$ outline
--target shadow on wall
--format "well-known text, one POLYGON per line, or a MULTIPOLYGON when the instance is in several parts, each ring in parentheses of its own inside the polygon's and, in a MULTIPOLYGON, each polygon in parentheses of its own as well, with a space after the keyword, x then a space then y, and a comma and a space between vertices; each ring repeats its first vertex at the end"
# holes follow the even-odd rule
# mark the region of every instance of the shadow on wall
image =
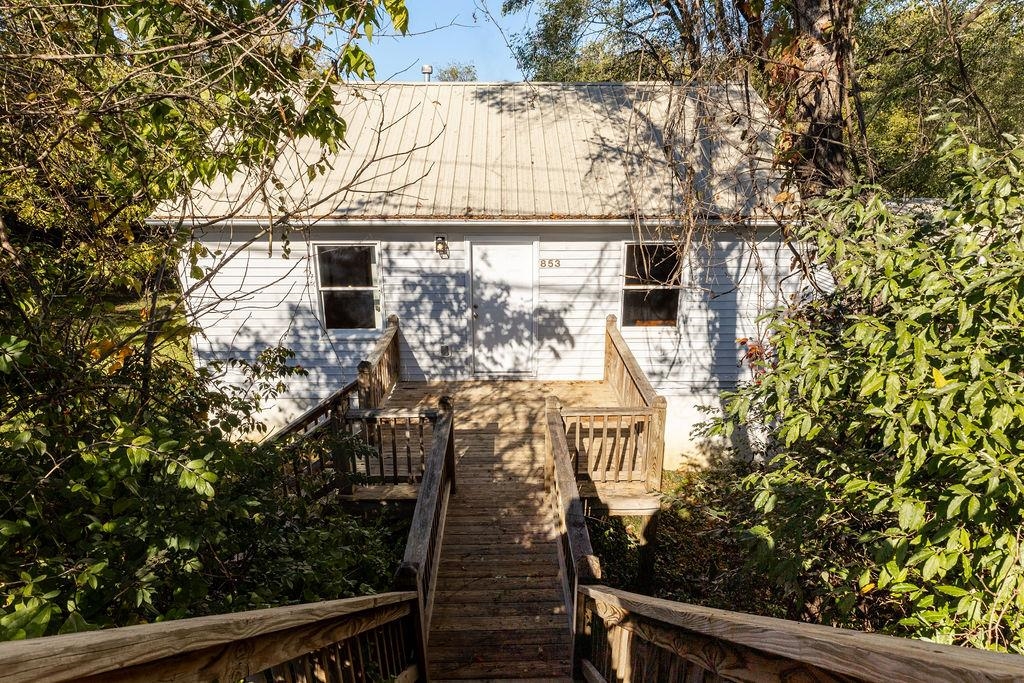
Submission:
MULTIPOLYGON (((474 354, 478 365, 484 367, 508 366, 510 374, 530 371, 533 367, 523 367, 544 346, 573 348, 575 340, 566 322, 569 306, 550 306, 534 300, 533 283, 520 281, 499 263, 489 263, 490 255, 477 256, 488 261, 479 265, 477 281, 473 281, 466 259, 453 259, 443 271, 426 265, 420 273, 401 275, 398 285, 390 288, 389 310, 399 316, 403 346, 402 370, 404 379, 462 379, 474 375, 474 354), (473 300, 476 310, 470 308, 470 286, 475 290, 473 300)), ((422 257, 422 250, 412 245, 389 244, 384 247, 385 264, 397 257, 409 258, 422 257)))
MULTIPOLYGON (((550 306, 536 301, 535 307, 517 305, 516 297, 522 288, 513 278, 505 276, 500 263, 489 264, 491 275, 482 291, 478 289, 478 303, 489 313, 477 321, 475 339, 470 324, 468 274, 464 259, 453 259, 440 269, 436 261, 423 259, 423 247, 407 243, 384 243, 381 262, 387 267, 397 256, 424 263, 415 273, 385 272, 385 313, 399 315, 403 380, 462 379, 471 375, 474 343, 477 352, 497 359, 531 342, 537 349, 543 345, 571 349, 576 343, 565 318, 568 306, 550 306), (480 291, 486 292, 487 302, 479 301, 480 291), (441 347, 447 345, 450 354, 443 354, 441 347)), ((229 332, 223 336, 207 336, 200 362, 230 358, 253 361, 263 349, 281 345, 295 352, 294 364, 304 367, 309 376, 289 379, 286 392, 267 410, 267 420, 274 427, 313 406, 355 377, 358 363, 370 355, 382 332, 379 330, 325 330, 315 287, 289 287, 271 299, 265 291, 258 302, 244 296, 221 304, 219 310, 207 311, 202 322, 205 329, 229 332)), ((313 281, 312 272, 299 280, 313 281)), ((312 261, 305 259, 305 268, 313 268, 312 261)))

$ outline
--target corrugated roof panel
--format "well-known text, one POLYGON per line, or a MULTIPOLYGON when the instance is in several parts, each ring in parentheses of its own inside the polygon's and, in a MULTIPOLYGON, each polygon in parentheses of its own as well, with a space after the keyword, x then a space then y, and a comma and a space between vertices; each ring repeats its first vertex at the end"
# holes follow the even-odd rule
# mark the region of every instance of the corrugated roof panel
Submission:
POLYGON ((326 160, 328 172, 311 180, 306 177, 306 165, 321 160, 319 147, 305 140, 295 141, 274 169, 284 189, 271 187, 265 195, 254 178, 217 179, 210 188, 197 188, 191 201, 160 208, 164 217, 182 216, 271 218, 285 210, 303 218, 408 218, 417 217, 582 218, 671 217, 682 212, 748 216, 760 213, 776 193, 779 180, 771 168, 774 128, 757 96, 739 85, 686 87, 655 83, 574 84, 399 83, 372 85, 348 85, 338 89, 339 108, 349 125, 343 149, 326 160))

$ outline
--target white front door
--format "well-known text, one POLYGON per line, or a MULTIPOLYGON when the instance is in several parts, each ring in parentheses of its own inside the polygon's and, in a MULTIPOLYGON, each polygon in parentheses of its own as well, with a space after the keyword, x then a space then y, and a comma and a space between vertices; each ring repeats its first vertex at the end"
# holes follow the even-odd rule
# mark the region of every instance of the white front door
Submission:
POLYGON ((472 275, 472 319, 474 354, 474 372, 481 375, 496 376, 528 376, 534 373, 534 250, 532 240, 510 239, 501 241, 472 241, 470 250, 472 275))

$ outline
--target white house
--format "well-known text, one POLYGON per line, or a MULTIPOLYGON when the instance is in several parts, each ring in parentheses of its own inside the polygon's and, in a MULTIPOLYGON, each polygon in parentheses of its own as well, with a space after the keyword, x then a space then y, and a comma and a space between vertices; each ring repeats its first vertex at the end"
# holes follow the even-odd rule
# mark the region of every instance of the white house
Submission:
MULTIPOLYGON (((759 338, 758 314, 784 301, 790 258, 771 213, 779 183, 770 170, 774 134, 758 99, 740 86, 688 87, 649 83, 565 84, 399 83, 347 87, 337 95, 349 128, 345 148, 326 156, 299 141, 283 154, 267 193, 249 178, 201 189, 187 204, 165 209, 157 219, 190 225, 204 251, 197 265, 216 274, 188 298, 202 332, 193 341, 199 362, 250 355, 269 345, 288 345, 311 374, 278 402, 273 420, 281 422, 316 403, 352 377, 391 313, 401 319, 403 378, 457 380, 473 378, 601 379, 605 317, 616 314, 625 339, 659 392, 668 398, 666 466, 676 466, 684 454, 698 454, 704 446, 689 436, 700 406, 718 406, 718 391, 732 387, 746 374, 739 338, 759 338), (320 163, 320 174, 306 174, 307 164, 320 163)), ((185 267, 184 286, 194 283, 185 267)))

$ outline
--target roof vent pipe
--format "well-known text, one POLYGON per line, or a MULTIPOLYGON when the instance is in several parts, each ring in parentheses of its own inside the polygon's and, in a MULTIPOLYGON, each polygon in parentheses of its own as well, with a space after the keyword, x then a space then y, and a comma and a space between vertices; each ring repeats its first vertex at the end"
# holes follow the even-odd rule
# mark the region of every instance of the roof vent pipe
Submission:
POLYGON ((421 73, 423 74, 425 82, 430 82, 431 76, 433 70, 431 64, 424 64, 421 68, 421 73))

